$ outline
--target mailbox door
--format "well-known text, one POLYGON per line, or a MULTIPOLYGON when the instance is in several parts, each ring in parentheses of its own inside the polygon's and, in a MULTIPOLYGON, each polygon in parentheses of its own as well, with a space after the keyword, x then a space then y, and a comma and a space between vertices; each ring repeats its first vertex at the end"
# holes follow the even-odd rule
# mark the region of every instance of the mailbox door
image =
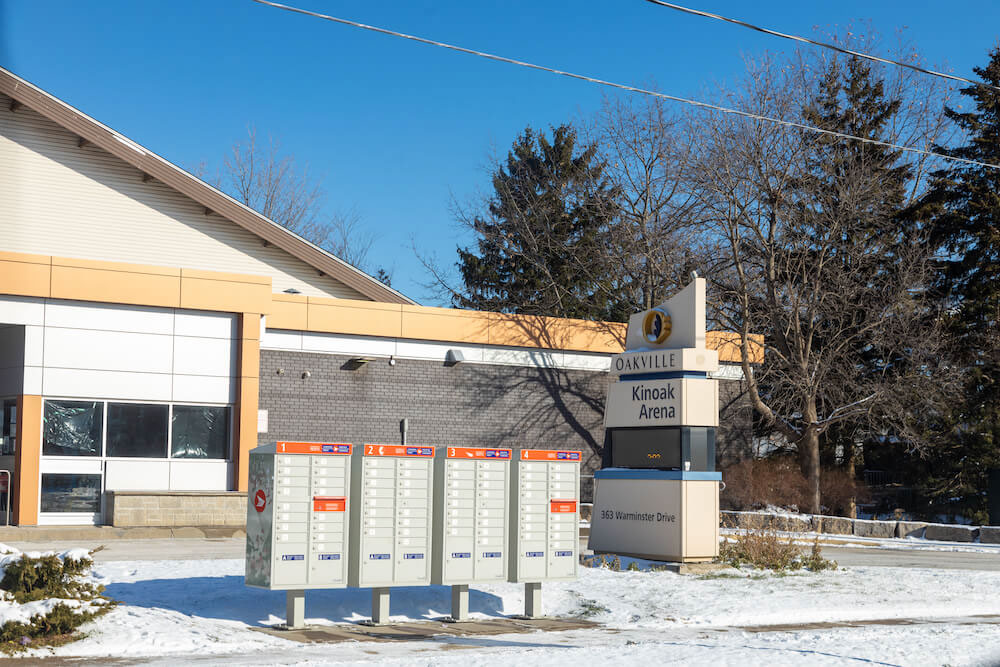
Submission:
POLYGON ((430 511, 431 505, 432 459, 418 459, 400 458, 394 461, 396 467, 396 493, 397 511, 395 519, 395 562, 394 583, 429 583, 430 571, 431 520, 430 511), (409 510, 405 515, 402 510, 409 510))
POLYGON ((307 582, 308 522, 300 519, 309 515, 310 469, 308 456, 296 454, 277 454, 275 458, 275 485, 274 492, 279 515, 287 515, 290 520, 277 520, 274 524, 274 555, 271 586, 277 588, 288 586, 304 586, 307 582))
POLYGON ((475 578, 481 581, 503 581, 507 575, 508 525, 509 479, 510 462, 506 461, 476 461, 476 486, 477 490, 476 511, 475 578))
POLYGON ((548 491, 550 499, 548 519, 547 559, 548 577, 556 579, 576 578, 577 574, 579 542, 579 464, 574 462, 548 462, 548 491))
POLYGON ((547 516, 549 501, 547 490, 548 463, 539 461, 520 461, 519 487, 520 523, 518 527, 518 578, 522 581, 540 581, 546 578, 547 516))
POLYGON ((393 458, 373 457, 365 457, 362 466, 361 500, 363 504, 360 537, 360 586, 390 584, 393 578, 393 562, 395 558, 394 530, 395 522, 395 498, 393 494, 396 472, 396 462, 393 458), (378 520, 388 518, 389 522, 378 520))
POLYGON ((310 520, 310 556, 309 584, 314 585, 346 585, 347 563, 348 515, 350 463, 349 456, 313 455, 311 459, 312 506, 310 520))
POLYGON ((471 581, 474 577, 476 547, 475 542, 475 503, 476 461, 447 458, 445 462, 445 479, 441 481, 444 485, 443 564, 444 581, 471 581))

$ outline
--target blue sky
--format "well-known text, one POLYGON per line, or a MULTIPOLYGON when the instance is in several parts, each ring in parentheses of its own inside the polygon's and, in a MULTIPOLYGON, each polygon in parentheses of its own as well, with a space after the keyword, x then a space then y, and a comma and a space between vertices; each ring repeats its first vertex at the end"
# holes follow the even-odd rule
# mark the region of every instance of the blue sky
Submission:
MULTIPOLYGON (((446 265, 455 264, 455 247, 474 241, 454 223, 450 206, 488 188, 487 156, 492 146, 504 152, 524 126, 543 127, 589 116, 609 91, 593 85, 454 53, 237 0, 106 1, 0 0, 0 64, 185 168, 217 164, 250 123, 281 140, 283 148, 322 180, 329 210, 354 209, 376 237, 369 262, 391 270, 394 287, 422 303, 437 303, 423 286, 429 279, 414 255, 412 245, 446 265)), ((414 2, 343 0, 285 0, 289 4, 413 34, 624 83, 654 83, 664 92, 697 98, 705 88, 740 77, 744 55, 791 49, 791 43, 738 27, 657 7, 641 0, 594 1, 414 2)), ((900 27, 931 63, 944 65, 964 76, 983 63, 1000 36, 1000 2, 860 0, 749 3, 726 0, 689 0, 688 5, 796 34, 813 35, 813 28, 835 28, 867 21, 890 41, 900 27)))

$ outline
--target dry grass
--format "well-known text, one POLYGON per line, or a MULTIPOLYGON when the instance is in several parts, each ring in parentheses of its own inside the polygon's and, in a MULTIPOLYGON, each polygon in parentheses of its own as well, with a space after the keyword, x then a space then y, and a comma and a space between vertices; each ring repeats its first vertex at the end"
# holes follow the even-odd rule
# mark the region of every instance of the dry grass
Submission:
POLYGON ((803 569, 814 571, 837 568, 836 562, 823 558, 817 536, 808 555, 804 555, 800 546, 795 544, 793 536, 783 536, 760 520, 754 525, 740 529, 732 536, 732 541, 727 541, 720 546, 720 560, 735 567, 748 566, 780 572, 803 569))

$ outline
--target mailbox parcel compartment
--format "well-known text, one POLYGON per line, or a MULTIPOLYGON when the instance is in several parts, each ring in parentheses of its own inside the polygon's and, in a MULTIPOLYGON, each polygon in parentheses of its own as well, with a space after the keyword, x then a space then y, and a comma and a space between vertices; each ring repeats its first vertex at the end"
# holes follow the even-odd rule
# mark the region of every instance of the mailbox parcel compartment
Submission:
POLYGON ((513 463, 510 485, 510 551, 509 582, 539 582, 547 580, 575 580, 578 575, 579 545, 579 477, 582 452, 575 451, 523 449, 513 463))
POLYGON ((347 557, 349 546, 350 464, 353 445, 337 443, 278 442, 253 449, 250 453, 248 495, 246 555, 246 585, 281 590, 316 588, 339 588, 347 585, 347 557))
POLYGON ((441 447, 435 460, 435 476, 437 480, 434 499, 434 527, 432 584, 467 584, 476 582, 505 581, 508 573, 509 525, 509 483, 512 449, 441 447))
POLYGON ((361 455, 353 458, 351 495, 355 500, 351 514, 350 537, 349 584, 358 587, 385 587, 399 585, 424 585, 430 583, 434 468, 433 463, 435 447, 365 444, 361 455))

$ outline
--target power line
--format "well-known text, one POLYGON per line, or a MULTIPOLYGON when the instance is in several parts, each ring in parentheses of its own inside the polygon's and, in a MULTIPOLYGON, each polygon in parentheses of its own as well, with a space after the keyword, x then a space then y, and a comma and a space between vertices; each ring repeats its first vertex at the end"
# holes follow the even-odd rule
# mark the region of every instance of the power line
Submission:
POLYGON ((533 69, 609 87, 685 104, 722 113, 739 116, 847 140, 860 142, 971 165, 1000 170, 1000 165, 952 156, 936 152, 848 134, 790 121, 676 96, 587 76, 475 50, 345 19, 323 14, 266 0, 252 0, 256 3, 345 25, 413 41, 491 60, 533 69))
POLYGON ((743 21, 699 10, 692 9, 662 0, 645 0, 649 3, 693 15, 719 20, 737 25, 770 35, 832 50, 844 54, 886 64, 894 65, 910 69, 921 73, 987 88, 1000 93, 1000 87, 984 82, 980 82, 962 77, 928 69, 912 64, 876 56, 799 36, 784 33, 762 27, 743 21))

